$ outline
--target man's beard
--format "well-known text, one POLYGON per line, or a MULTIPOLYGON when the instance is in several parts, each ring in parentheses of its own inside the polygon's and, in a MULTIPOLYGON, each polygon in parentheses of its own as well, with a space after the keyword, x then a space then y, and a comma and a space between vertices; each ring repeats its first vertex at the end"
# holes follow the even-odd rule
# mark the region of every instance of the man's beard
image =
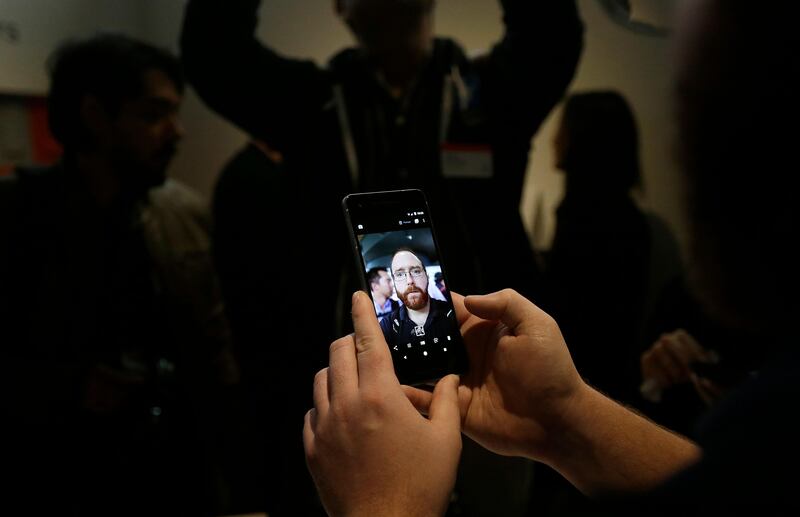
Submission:
POLYGON ((166 180, 166 171, 176 153, 177 147, 173 144, 167 144, 146 158, 139 157, 127 151, 119 152, 114 161, 122 183, 123 189, 136 196, 144 195, 152 188, 163 185, 166 180))
POLYGON ((412 310, 419 310, 423 309, 427 306, 429 298, 427 291, 419 288, 419 287, 413 285, 410 286, 402 293, 398 291, 398 296, 406 307, 412 310))

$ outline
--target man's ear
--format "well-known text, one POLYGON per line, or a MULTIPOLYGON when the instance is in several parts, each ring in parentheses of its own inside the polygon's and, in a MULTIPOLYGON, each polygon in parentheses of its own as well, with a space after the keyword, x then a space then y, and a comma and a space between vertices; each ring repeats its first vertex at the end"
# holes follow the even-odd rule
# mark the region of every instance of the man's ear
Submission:
POLYGON ((86 128, 94 135, 104 132, 109 128, 111 121, 106 109, 104 108, 96 97, 92 95, 85 95, 81 101, 80 116, 86 128))

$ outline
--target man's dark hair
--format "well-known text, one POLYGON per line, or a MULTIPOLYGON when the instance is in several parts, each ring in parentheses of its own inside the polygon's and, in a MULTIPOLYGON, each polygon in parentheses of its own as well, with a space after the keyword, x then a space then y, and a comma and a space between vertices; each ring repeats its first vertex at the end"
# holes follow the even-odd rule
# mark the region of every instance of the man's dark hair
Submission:
POLYGON ((565 103, 562 122, 562 128, 566 137, 566 147, 560 165, 568 175, 567 182, 587 183, 611 190, 626 191, 641 183, 638 130, 634 116, 628 103, 619 92, 609 90, 580 93, 571 95, 565 103))
POLYGON ((374 283, 378 283, 380 280, 380 272, 388 272, 386 268, 379 267, 375 267, 368 270, 367 275, 368 284, 371 286, 374 283))
POLYGON ((81 104, 86 95, 91 95, 112 115, 116 114, 125 101, 137 98, 143 94, 145 73, 151 70, 161 71, 172 81, 179 92, 184 92, 184 79, 180 64, 176 57, 166 51, 123 35, 113 34, 102 34, 83 40, 71 40, 61 45, 48 59, 48 70, 50 78, 48 105, 50 129, 56 139, 66 147, 85 147, 91 144, 90 137, 81 119, 81 104))
POLYGON ((441 288, 441 284, 443 280, 443 275, 441 272, 437 272, 434 276, 434 283, 437 287, 441 288))

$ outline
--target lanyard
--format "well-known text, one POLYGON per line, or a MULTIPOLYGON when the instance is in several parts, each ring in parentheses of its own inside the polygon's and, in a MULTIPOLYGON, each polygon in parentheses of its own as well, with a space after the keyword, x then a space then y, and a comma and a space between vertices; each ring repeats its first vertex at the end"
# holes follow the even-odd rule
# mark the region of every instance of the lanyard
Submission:
MULTIPOLYGON (((338 83, 333 86, 334 102, 337 112, 341 135, 353 187, 358 188, 360 174, 357 151, 342 84, 338 83)), ((440 144, 445 143, 449 130, 454 107, 454 94, 458 96, 463 110, 468 98, 468 92, 457 66, 453 65, 449 73, 444 77, 441 98, 440 128, 439 133, 440 144)))

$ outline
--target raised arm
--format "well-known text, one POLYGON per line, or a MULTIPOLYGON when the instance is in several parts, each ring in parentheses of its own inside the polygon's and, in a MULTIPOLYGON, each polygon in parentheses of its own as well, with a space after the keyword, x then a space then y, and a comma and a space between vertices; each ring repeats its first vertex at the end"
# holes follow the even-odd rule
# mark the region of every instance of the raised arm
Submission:
POLYGON ((326 73, 310 61, 285 58, 260 43, 255 35, 260 0, 190 0, 186 9, 181 38, 181 57, 189 82, 208 106, 249 133, 267 142, 277 150, 285 152, 303 141, 302 136, 332 94, 326 73))
POLYGON ((484 62, 485 71, 484 78, 494 110, 505 122, 515 122, 527 137, 531 138, 551 110, 562 97, 573 77, 583 48, 583 28, 574 0, 501 0, 505 34, 484 62))

